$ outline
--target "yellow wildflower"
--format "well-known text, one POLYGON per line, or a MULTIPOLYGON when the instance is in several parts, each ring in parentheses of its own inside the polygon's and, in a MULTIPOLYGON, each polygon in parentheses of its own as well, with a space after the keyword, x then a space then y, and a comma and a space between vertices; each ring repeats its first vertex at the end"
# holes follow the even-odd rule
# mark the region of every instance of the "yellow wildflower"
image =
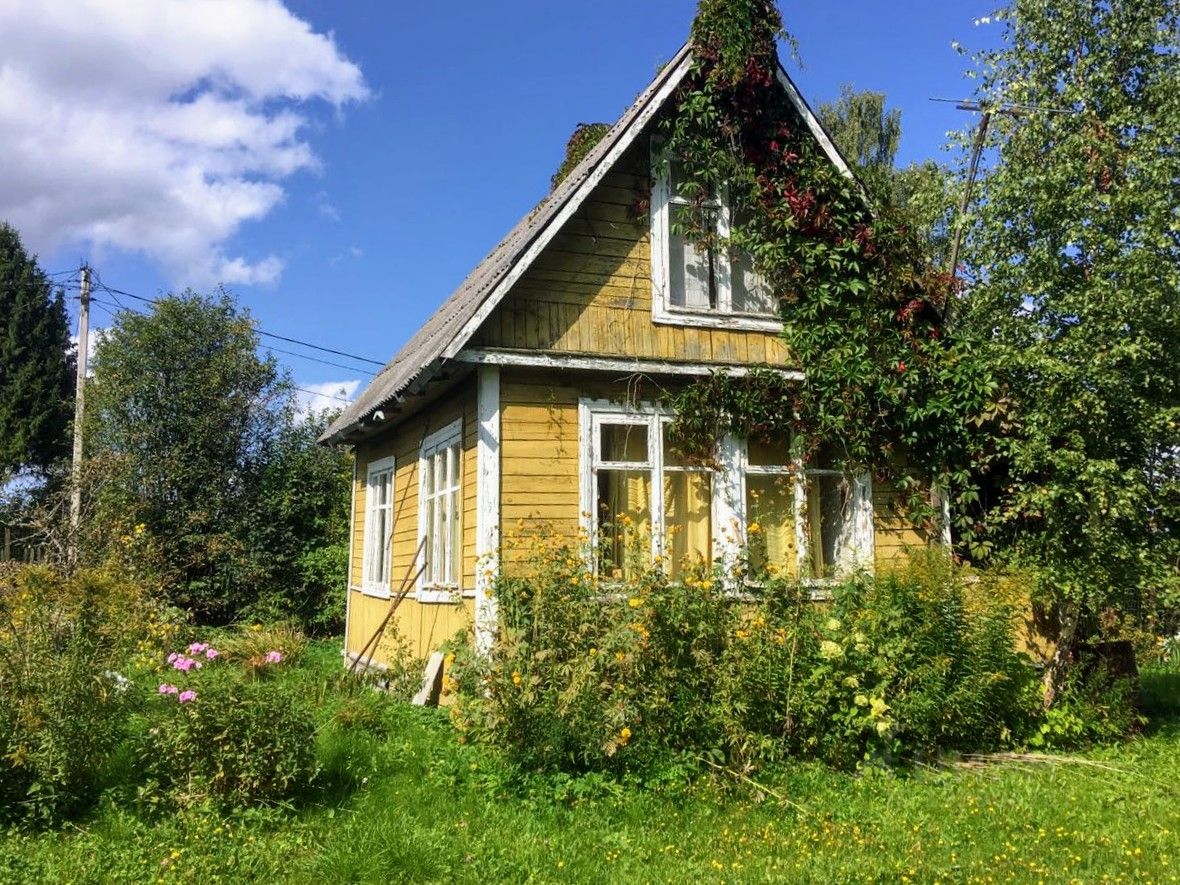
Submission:
POLYGON ((636 597, 630 597, 628 601, 629 607, 633 608, 637 608, 642 604, 642 600, 636 597))
POLYGON ((621 744, 626 745, 629 741, 632 733, 630 728, 625 726, 622 729, 619 734, 619 739, 621 744))
POLYGON ((759 523, 756 521, 749 524, 748 529, 749 534, 756 534, 760 533, 762 529, 759 523))
POLYGON ((512 680, 515 686, 520 686, 522 682, 522 678, 519 671, 514 670, 512 674, 512 680))

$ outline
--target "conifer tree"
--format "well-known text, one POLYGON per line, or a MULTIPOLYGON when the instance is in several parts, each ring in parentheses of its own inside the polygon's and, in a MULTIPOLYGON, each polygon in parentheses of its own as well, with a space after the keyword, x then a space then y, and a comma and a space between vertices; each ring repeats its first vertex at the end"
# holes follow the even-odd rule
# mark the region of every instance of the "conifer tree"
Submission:
POLYGON ((6 223, 0 223, 0 482, 27 468, 43 470, 68 451, 74 380, 74 367, 70 349, 69 325, 62 290, 54 291, 49 278, 23 247, 18 232, 6 223))

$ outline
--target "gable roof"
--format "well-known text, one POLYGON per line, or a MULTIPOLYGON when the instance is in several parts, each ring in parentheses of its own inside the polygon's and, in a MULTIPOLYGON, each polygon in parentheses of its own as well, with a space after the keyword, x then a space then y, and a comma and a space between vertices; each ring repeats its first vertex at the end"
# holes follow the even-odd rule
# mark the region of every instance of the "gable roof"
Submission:
MULTIPOLYGON (((341 443, 378 410, 394 405, 411 393, 421 391, 438 370, 467 343, 515 283, 657 113, 692 68, 691 44, 686 42, 609 131, 557 187, 532 210, 492 250, 325 432, 320 442, 341 443)), ((780 63, 777 78, 825 153, 844 175, 856 177, 780 63)))

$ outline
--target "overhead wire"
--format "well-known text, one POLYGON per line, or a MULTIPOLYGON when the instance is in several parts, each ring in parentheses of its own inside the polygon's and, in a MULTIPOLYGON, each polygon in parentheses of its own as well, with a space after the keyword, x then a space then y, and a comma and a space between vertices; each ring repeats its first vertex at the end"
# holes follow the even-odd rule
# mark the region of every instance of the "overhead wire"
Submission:
MULTIPOLYGON (((381 361, 355 354, 319 345, 300 339, 266 331, 259 328, 255 330, 262 336, 306 347, 323 352, 378 366, 383 368, 386 364, 381 361)), ((152 299, 114 288, 99 282, 95 285, 113 296, 122 295, 135 300, 154 305, 158 303, 158 299, 152 299)))

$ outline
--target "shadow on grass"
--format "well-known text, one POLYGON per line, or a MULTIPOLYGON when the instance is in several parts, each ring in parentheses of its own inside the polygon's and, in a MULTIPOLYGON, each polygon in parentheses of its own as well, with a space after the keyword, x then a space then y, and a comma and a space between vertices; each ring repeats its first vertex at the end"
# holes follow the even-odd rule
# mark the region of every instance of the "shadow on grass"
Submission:
POLYGON ((1180 669, 1175 668, 1163 669, 1152 668, 1144 670, 1141 676, 1141 700, 1143 712, 1148 718, 1147 733, 1180 731, 1180 669))

